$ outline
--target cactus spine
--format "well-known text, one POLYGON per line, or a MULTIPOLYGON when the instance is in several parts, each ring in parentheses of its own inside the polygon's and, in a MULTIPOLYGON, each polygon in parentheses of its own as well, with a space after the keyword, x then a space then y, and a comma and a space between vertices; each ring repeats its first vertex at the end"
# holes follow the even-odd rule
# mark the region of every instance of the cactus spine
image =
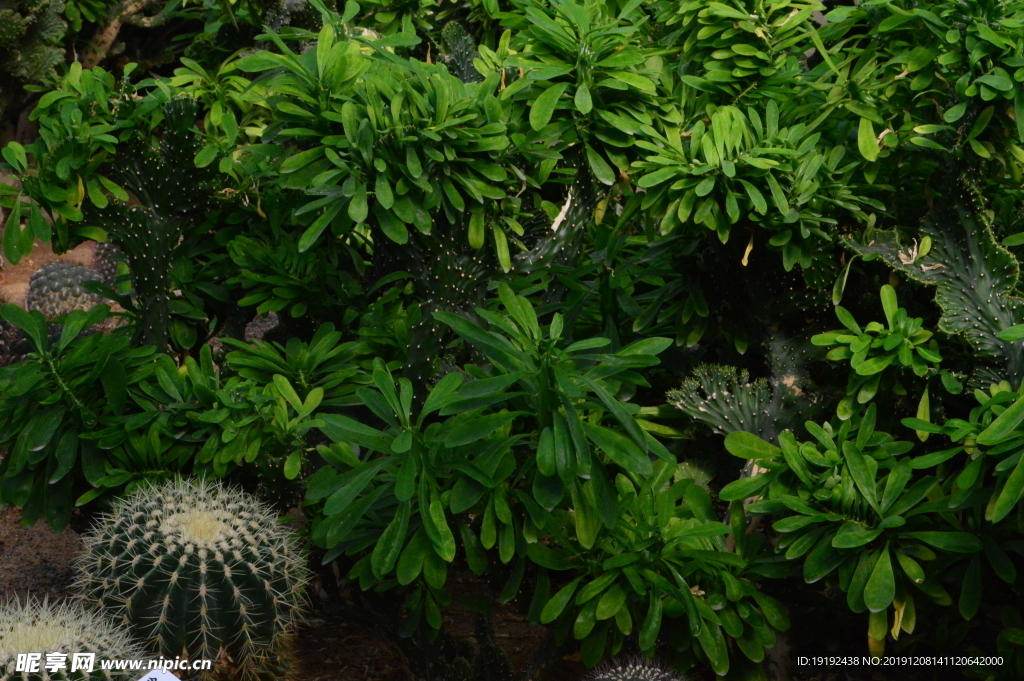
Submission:
POLYGON ((127 671, 101 670, 99 660, 138 659, 143 657, 142 648, 132 640, 127 628, 112 624, 97 613, 89 612, 76 604, 53 605, 30 598, 23 602, 13 600, 0 607, 0 681, 98 681, 102 679, 116 681, 135 681, 136 672, 127 671), (42 655, 39 673, 15 672, 18 653, 38 653, 42 655), (94 672, 71 671, 73 653, 95 653, 94 672), (50 653, 61 653, 66 656, 64 668, 47 671, 45 667, 46 657, 50 653))
POLYGON ((135 634, 163 656, 214 659, 230 658, 238 676, 251 677, 279 661, 277 653, 303 612, 308 571, 292 537, 278 527, 275 515, 254 497, 216 483, 181 480, 141 489, 124 499, 84 539, 86 549, 78 562, 78 587, 82 598, 89 604, 112 614, 128 624, 135 634))
POLYGON ((591 676, 589 681, 685 681, 685 679, 664 669, 655 663, 644 658, 624 660, 614 660, 598 668, 591 676))

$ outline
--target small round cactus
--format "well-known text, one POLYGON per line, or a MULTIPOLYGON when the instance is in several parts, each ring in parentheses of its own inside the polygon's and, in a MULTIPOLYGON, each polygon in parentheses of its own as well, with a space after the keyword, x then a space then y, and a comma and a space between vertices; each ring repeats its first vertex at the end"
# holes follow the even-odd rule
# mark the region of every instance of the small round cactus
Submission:
POLYGON ((143 648, 133 641, 127 628, 115 625, 97 613, 85 611, 78 603, 52 605, 48 602, 30 598, 23 602, 13 600, 0 607, 0 681, 135 681, 138 672, 100 669, 100 660, 140 659, 144 657, 143 648), (39 671, 35 673, 16 671, 18 654, 35 653, 40 655, 39 671), (71 672, 74 653, 95 654, 92 672, 80 670, 71 672), (50 672, 46 669, 47 655, 54 653, 63 655, 61 669, 55 665, 50 672))
POLYGON ((38 310, 48 319, 77 310, 89 310, 94 306, 103 302, 101 297, 87 291, 82 285, 86 281, 100 280, 100 275, 91 269, 63 262, 52 262, 38 269, 30 278, 27 306, 29 310, 38 310))
POLYGON ((590 677, 589 681, 686 681, 683 677, 665 670, 654 662, 643 658, 635 658, 622 660, 614 660, 600 666, 590 677))
POLYGON ((180 480, 142 488, 125 498, 84 537, 85 550, 77 565, 79 593, 86 602, 114 615, 164 657, 175 658, 230 660, 238 676, 251 677, 278 663, 282 645, 302 616, 309 573, 292 536, 278 526, 275 513, 252 496, 216 483, 180 480))
POLYGON ((96 244, 94 252, 93 268, 100 276, 101 280, 105 281, 109 281, 118 276, 118 270, 117 263, 124 260, 124 256, 118 247, 110 241, 104 241, 96 244))

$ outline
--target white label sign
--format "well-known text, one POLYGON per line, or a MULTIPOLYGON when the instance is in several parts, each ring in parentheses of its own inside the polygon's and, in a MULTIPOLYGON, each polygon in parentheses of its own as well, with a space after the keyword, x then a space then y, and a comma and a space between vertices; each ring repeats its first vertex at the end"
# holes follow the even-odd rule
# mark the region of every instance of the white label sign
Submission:
POLYGON ((179 677, 166 670, 153 670, 143 674, 137 681, 179 681, 179 677))

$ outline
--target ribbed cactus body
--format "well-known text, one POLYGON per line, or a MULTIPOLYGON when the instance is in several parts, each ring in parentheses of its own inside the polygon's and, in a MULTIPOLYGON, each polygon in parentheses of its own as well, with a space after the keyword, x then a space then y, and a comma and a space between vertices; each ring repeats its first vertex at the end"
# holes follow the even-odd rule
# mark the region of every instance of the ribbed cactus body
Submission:
POLYGON ((123 620, 135 634, 163 656, 215 659, 228 655, 241 676, 253 675, 272 662, 278 646, 301 617, 308 571, 292 537, 277 526, 276 515, 252 496, 214 483, 179 481, 141 489, 125 499, 84 539, 86 549, 78 564, 80 593, 87 602, 123 620))
POLYGON ((111 242, 107 241, 96 244, 94 253, 93 268, 100 276, 101 280, 105 281, 109 281, 118 276, 117 262, 124 260, 124 255, 116 245, 111 242))
POLYGON ((13 600, 0 607, 0 681, 135 681, 139 672, 100 670, 100 660, 143 659, 143 648, 133 641, 128 630, 105 619, 98 613, 85 611, 79 604, 53 605, 30 598, 24 602, 13 600), (18 653, 39 653, 42 657, 39 673, 16 672, 18 653), (79 670, 71 673, 73 653, 93 653, 96 657, 92 673, 79 670), (45 670, 46 654, 61 653, 66 655, 64 669, 45 670))
POLYGON ((27 301, 28 310, 37 310, 49 319, 77 310, 88 310, 102 302, 102 298, 87 291, 82 285, 85 281, 100 280, 99 274, 88 268, 61 262, 54 262, 43 266, 31 276, 27 301))
POLYGON ((640 659, 614 660, 602 666, 592 674, 589 681, 686 681, 683 677, 668 671, 651 661, 641 658, 640 659))

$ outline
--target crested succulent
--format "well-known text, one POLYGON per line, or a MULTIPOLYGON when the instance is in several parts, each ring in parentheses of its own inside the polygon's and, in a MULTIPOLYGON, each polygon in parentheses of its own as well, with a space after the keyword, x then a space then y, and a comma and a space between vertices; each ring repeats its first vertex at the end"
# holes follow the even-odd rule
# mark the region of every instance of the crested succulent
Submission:
POLYGON ((56 605, 29 597, 26 601, 12 600, 0 607, 0 681, 99 681, 103 679, 117 681, 135 681, 137 672, 100 669, 99 660, 138 659, 144 656, 142 648, 133 641, 127 628, 113 624, 99 614, 85 610, 79 604, 67 603, 56 605), (38 653, 42 655, 39 673, 15 671, 18 653, 38 653), (79 670, 71 672, 73 653, 95 654, 95 661, 92 673, 79 670), (64 654, 64 669, 47 670, 45 664, 49 653, 64 654))
POLYGON ((764 437, 773 437, 776 433, 775 423, 778 409, 771 385, 765 377, 751 381, 747 370, 728 366, 702 364, 695 369, 693 375, 684 380, 679 389, 668 391, 666 398, 668 402, 697 420, 706 423, 718 433, 724 434, 741 430, 755 433, 764 437))
POLYGON ((43 266, 31 276, 26 306, 30 310, 37 310, 49 319, 77 310, 87 311, 95 305, 102 303, 102 298, 88 291, 81 285, 85 282, 99 280, 101 276, 91 269, 62 262, 54 262, 43 266))
POLYGON ((614 660, 600 667, 590 676, 589 681, 685 681, 682 677, 666 670, 654 662, 641 658, 636 659, 614 660))
POLYGON ((981 208, 966 182, 954 180, 950 200, 937 202, 922 224, 922 241, 907 244, 896 231, 875 232, 867 245, 850 240, 847 246, 866 258, 877 257, 908 278, 919 283, 936 287, 935 299, 942 312, 937 328, 952 335, 962 335, 975 352, 977 362, 971 384, 981 385, 1006 379, 1016 388, 1024 378, 1024 349, 1021 344, 1002 340, 996 336, 1002 330, 1024 321, 1024 303, 1016 292, 1020 271, 1019 263, 1011 252, 997 242, 981 208))
POLYGON ((281 649, 303 612, 308 571, 293 539, 276 524, 276 515, 254 497, 218 483, 180 480, 141 489, 124 499, 84 538, 85 550, 79 560, 77 585, 82 600, 124 621, 136 635, 164 657, 176 657, 184 653, 190 658, 231 659, 236 675, 250 678, 279 663, 281 649))

